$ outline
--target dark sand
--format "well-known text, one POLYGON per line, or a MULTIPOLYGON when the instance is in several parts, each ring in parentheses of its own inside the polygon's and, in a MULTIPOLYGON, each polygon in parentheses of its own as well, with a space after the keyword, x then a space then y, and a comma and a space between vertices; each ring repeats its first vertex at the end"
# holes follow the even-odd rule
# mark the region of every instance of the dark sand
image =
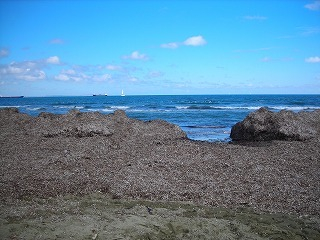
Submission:
MULTIPOLYGON (((195 239, 194 231, 204 235, 203 239, 272 239, 272 235, 282 230, 282 239, 319 239, 320 233, 319 219, 320 215, 320 140, 316 138, 303 142, 291 141, 249 142, 238 144, 200 142, 188 140, 180 129, 163 121, 145 122, 129 119, 121 112, 106 116, 96 113, 81 114, 74 112, 64 116, 45 114, 37 118, 18 113, 14 110, 0 110, 1 175, 0 180, 1 224, 2 239, 45 239, 38 236, 52 229, 60 229, 59 224, 69 221, 75 223, 69 228, 65 225, 65 236, 77 239, 78 234, 86 230, 88 234, 82 239, 93 239, 103 235, 105 239, 126 239, 126 231, 131 232, 124 226, 122 230, 117 221, 125 224, 129 217, 140 226, 148 225, 146 229, 142 227, 138 232, 127 239, 148 239, 146 234, 150 231, 149 239, 195 239), (111 211, 125 211, 124 215, 112 215, 108 207, 95 209, 92 202, 88 204, 88 213, 85 209, 75 210, 77 204, 90 196, 98 196, 95 201, 108 205, 118 200, 120 205, 111 211), (267 224, 275 228, 256 231, 249 219, 255 219, 251 213, 270 217, 267 224), (294 231, 279 227, 275 215, 286 214, 284 219, 295 219, 294 231), (241 208, 250 213, 244 222, 236 217, 241 208), (192 216, 195 225, 204 224, 208 227, 197 228, 186 225, 192 216), (170 204, 160 207, 156 204, 174 200, 177 208, 172 208, 170 204), (144 209, 147 203, 157 210, 151 215, 144 209), (197 212, 193 212, 180 202, 192 203, 197 212), (217 214, 218 209, 228 212, 225 219, 217 214), (119 231, 104 227, 100 224, 113 224, 119 231), (110 218, 102 222, 99 216, 110 213, 110 218), (200 206, 213 212, 210 216, 202 214, 204 210, 200 206), (213 237, 220 231, 225 231, 225 237, 213 237), (21 230, 30 227, 30 234, 25 236, 21 230), (220 219, 228 226, 219 228, 220 219), (43 225, 39 219, 42 215, 47 222, 43 225), (179 225, 180 229, 176 235, 171 235, 179 225), (133 204, 128 213, 126 204, 133 204), (167 233, 166 237, 158 235, 163 231, 167 233), (140 203, 136 200, 143 201, 153 201, 140 203), (166 220, 164 216, 173 217, 166 220)), ((48 239, 64 239, 63 234, 52 231, 52 236, 46 235, 48 239)))

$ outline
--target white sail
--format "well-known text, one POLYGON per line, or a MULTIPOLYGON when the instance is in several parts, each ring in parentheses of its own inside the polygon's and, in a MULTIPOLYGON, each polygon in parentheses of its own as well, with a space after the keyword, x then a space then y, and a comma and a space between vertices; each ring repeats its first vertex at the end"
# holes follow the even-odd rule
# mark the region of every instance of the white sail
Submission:
POLYGON ((122 89, 121 96, 125 96, 124 91, 122 89))

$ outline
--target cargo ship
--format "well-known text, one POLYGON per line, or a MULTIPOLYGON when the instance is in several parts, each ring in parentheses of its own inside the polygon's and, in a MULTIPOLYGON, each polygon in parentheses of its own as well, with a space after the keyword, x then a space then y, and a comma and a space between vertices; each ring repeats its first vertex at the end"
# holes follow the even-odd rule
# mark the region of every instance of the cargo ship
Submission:
POLYGON ((107 96, 107 94, 93 94, 93 96, 107 96))
POLYGON ((24 96, 0 96, 0 98, 24 98, 24 96))

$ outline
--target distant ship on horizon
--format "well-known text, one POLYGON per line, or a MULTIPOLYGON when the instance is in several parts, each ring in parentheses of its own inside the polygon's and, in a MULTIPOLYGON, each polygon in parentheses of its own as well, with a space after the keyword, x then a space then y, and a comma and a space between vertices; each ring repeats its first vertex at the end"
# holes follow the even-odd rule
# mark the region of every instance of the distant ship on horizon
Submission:
POLYGON ((0 94, 0 98, 24 98, 24 96, 1 96, 0 94))
POLYGON ((122 98, 124 95, 125 97, 124 90, 122 90, 121 94, 122 98))
POLYGON ((106 94, 93 94, 93 96, 109 96, 106 94))

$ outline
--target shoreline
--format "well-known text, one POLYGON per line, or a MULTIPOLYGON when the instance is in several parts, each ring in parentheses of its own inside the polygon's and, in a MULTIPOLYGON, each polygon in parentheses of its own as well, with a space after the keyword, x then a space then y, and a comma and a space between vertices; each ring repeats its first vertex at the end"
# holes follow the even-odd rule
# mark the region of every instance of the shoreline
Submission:
POLYGON ((37 116, 42 112, 48 112, 56 114, 67 114, 72 108, 78 109, 82 112, 90 112, 97 111, 106 114, 112 113, 117 109, 125 110, 129 117, 142 120, 162 119, 179 126, 187 133, 189 138, 197 140, 220 141, 228 140, 229 134, 233 125, 242 120, 250 113, 264 106, 269 106, 270 111, 277 112, 283 109, 291 110, 295 112, 302 111, 311 111, 319 109, 319 99, 313 96, 285 96, 277 98, 271 95, 259 96, 211 95, 207 95, 199 96, 192 95, 188 96, 134 96, 127 98, 116 97, 112 98, 74 97, 43 98, 19 100, 2 101, 2 107, 8 107, 11 105, 18 107, 21 112, 29 114, 33 116, 37 116))
POLYGON ((113 114, 105 115, 97 113, 83 113, 72 111, 64 115, 44 113, 35 118, 13 109, 0 110, 1 175, 0 180, 0 199, 2 204, 9 207, 11 201, 23 201, 27 199, 48 199, 66 196, 87 196, 96 192, 120 201, 138 200, 158 202, 191 202, 196 205, 227 208, 248 208, 267 213, 280 213, 301 216, 309 215, 319 220, 320 204, 319 172, 320 166, 320 140, 317 138, 305 141, 279 141, 257 142, 215 143, 189 140, 179 127, 161 120, 145 122, 128 118, 123 111, 117 111, 113 114))

